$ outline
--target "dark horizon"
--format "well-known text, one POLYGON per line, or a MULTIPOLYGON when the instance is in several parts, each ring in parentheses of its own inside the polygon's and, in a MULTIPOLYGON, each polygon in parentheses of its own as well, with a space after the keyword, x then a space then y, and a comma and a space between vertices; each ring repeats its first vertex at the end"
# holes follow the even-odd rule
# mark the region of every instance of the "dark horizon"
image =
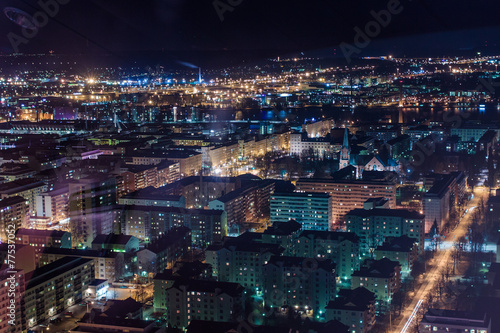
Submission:
MULTIPOLYGON (((356 35, 355 28, 365 29, 366 24, 374 20, 374 14, 386 10, 391 1, 376 1, 372 3, 357 4, 346 2, 329 4, 314 0, 305 5, 301 3, 291 3, 280 0, 270 3, 262 1, 233 1, 239 5, 216 11, 214 4, 226 3, 213 1, 183 2, 177 0, 149 1, 124 6, 116 0, 106 1, 82 1, 75 0, 51 8, 49 21, 41 26, 33 37, 25 38, 20 27, 3 13, 0 23, 0 29, 5 32, 0 41, 0 54, 12 54, 16 51, 26 54, 53 52, 57 54, 81 54, 91 56, 112 55, 118 58, 141 61, 149 57, 155 60, 171 57, 173 61, 199 62, 199 66, 223 66, 227 62, 230 66, 243 61, 259 61, 269 57, 297 55, 328 57, 343 57, 339 46, 343 43, 352 44, 356 35)), ((397 56, 423 56, 468 55, 476 50, 493 54, 500 51, 500 44, 497 39, 500 28, 495 15, 500 4, 485 0, 472 3, 458 3, 447 0, 439 3, 422 1, 396 1, 398 10, 362 50, 361 56, 393 54, 397 56)), ((33 17, 42 10, 35 0, 27 0, 22 2, 3 1, 3 8, 15 8, 33 17)))

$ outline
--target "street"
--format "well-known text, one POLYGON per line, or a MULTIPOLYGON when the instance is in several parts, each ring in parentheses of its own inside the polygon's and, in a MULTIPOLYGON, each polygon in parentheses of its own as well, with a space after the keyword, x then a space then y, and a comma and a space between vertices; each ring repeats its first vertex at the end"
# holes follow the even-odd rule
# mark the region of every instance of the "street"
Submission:
MULTIPOLYGON (((451 260, 452 247, 447 247, 439 249, 439 250, 432 260, 433 265, 432 269, 427 272, 424 277, 425 281, 422 284, 419 289, 415 291, 413 298, 409 305, 404 308, 401 313, 398 324, 391 330, 392 332, 403 333, 407 332, 411 326, 415 324, 414 321, 417 316, 420 307, 427 296, 431 292, 441 276, 441 271, 451 260)), ((463 218, 459 222, 457 227, 448 233, 444 241, 453 241, 463 236, 467 233, 468 227, 471 222, 473 207, 477 207, 480 203, 482 197, 485 203, 488 197, 488 190, 482 187, 474 189, 474 198, 470 200, 466 208, 467 212, 463 218)))

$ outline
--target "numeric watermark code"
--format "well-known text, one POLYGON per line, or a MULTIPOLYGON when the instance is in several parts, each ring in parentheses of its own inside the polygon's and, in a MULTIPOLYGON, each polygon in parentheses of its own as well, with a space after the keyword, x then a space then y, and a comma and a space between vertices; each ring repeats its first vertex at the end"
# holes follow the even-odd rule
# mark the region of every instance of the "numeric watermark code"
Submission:
POLYGON ((19 298, 19 295, 16 295, 16 285, 17 283, 16 278, 17 274, 16 267, 16 241, 15 243, 16 224, 12 220, 7 226, 6 232, 7 238, 8 249, 7 254, 6 263, 8 267, 7 270, 8 278, 7 276, 8 290, 7 296, 8 296, 7 316, 9 319, 8 321, 9 325, 14 326, 16 325, 16 298, 19 298))

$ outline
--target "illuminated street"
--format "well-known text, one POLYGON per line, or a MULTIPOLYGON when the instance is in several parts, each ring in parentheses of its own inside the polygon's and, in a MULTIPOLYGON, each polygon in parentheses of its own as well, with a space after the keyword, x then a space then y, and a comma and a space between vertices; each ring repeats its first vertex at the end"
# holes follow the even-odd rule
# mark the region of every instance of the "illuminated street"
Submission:
MULTIPOLYGON (((399 319, 399 324, 394 325, 391 332, 398 333, 413 332, 414 322, 418 315, 418 311, 414 310, 419 308, 427 296, 434 288, 438 280, 441 276, 441 272, 447 265, 452 263, 451 252, 452 254, 452 247, 448 247, 439 249, 432 260, 428 263, 433 266, 420 280, 424 280, 418 290, 416 290, 409 305, 406 306, 399 319)), ((467 213, 460 221, 456 229, 452 230, 447 236, 444 242, 451 242, 465 235, 471 222, 471 217, 473 209, 483 200, 487 200, 488 188, 480 187, 474 189, 474 198, 470 201, 465 209, 469 209, 467 213)))

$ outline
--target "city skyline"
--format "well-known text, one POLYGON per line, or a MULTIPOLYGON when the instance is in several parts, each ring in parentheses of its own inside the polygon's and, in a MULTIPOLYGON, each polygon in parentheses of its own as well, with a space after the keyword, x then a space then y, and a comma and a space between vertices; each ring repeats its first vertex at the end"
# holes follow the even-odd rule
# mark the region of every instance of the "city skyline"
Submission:
POLYGON ((500 51, 495 14, 498 4, 488 0, 470 3, 387 0, 368 3, 210 0, 193 3, 177 0, 135 2, 59 0, 29 0, 2 4, 0 48, 0 290, 0 332, 270 333, 398 333, 445 332, 494 333, 500 331, 500 157, 500 51))

